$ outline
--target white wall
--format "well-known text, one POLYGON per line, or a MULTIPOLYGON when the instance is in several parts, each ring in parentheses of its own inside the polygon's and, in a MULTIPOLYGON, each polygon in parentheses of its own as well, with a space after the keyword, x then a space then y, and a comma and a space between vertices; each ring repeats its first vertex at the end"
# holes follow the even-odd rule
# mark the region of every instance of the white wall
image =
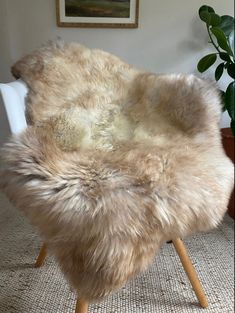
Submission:
POLYGON ((10 55, 10 49, 9 40, 10 36, 8 28, 8 15, 6 3, 7 3, 6 0, 0 0, 0 81, 9 81, 11 78, 9 67, 12 61, 10 55))
POLYGON ((203 56, 208 49, 207 36, 205 27, 198 17, 198 8, 205 3, 214 7, 219 14, 226 14, 233 15, 233 0, 179 0, 175 1, 169 0, 140 0, 140 24, 138 29, 106 29, 60 28, 56 26, 55 0, 0 0, 0 81, 11 81, 10 70, 10 65, 26 53, 36 48, 49 39, 54 39, 59 36, 66 41, 78 41, 92 48, 101 48, 117 55, 135 66, 158 73, 183 72, 187 73, 196 72, 196 65, 201 56, 203 56))

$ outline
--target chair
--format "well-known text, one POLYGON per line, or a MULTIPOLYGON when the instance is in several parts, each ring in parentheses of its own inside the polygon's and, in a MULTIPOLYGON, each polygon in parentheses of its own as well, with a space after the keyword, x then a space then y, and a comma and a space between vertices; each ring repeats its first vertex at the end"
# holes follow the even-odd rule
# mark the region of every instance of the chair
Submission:
MULTIPOLYGON (((27 93, 27 86, 21 79, 7 84, 0 84, 0 90, 3 102, 6 112, 9 124, 12 134, 17 134, 24 130, 27 126, 25 115, 25 101, 27 93)), ((208 302, 197 275, 188 255, 185 247, 182 240, 178 238, 179 239, 172 240, 174 246, 179 256, 183 266, 195 292, 197 297, 200 304, 203 308, 208 308, 208 302)), ((38 267, 42 266, 46 256, 46 244, 43 245, 38 256, 34 267, 38 267)), ((78 300, 76 307, 76 313, 87 313, 88 307, 88 303, 83 300, 78 300)))
MULTIPOLYGON (((27 126, 25 115, 25 101, 27 94, 27 87, 25 83, 20 79, 13 82, 6 84, 0 84, 0 99, 5 109, 10 129, 12 134, 17 134, 24 130, 27 126)), ((46 256, 46 245, 44 244, 41 249, 39 255, 36 260, 35 267, 40 267, 43 263, 46 256)))
MULTIPOLYGON (((0 84, 0 92, 7 116, 9 124, 12 134, 17 134, 24 130, 27 126, 25 115, 25 101, 27 94, 27 86, 21 79, 7 84, 0 84)), ((174 246, 179 256, 183 266, 195 292, 200 304, 204 308, 208 308, 208 302, 206 297, 191 261, 188 255, 185 247, 182 240, 178 238, 179 239, 172 240, 174 246)), ((38 257, 35 264, 35 267, 41 267, 46 257, 46 244, 43 244, 38 257)), ((88 303, 83 300, 78 300, 76 306, 76 313, 87 313, 88 309, 88 303)))
MULTIPOLYGON (((76 306, 76 313, 87 313, 90 300, 99 299, 122 286, 127 277, 121 272, 120 268, 134 276, 137 264, 144 270, 145 258, 153 257, 156 247, 171 239, 202 307, 207 308, 208 302, 181 238, 182 234, 189 234, 196 230, 206 230, 216 226, 225 212, 230 190, 232 186, 232 165, 223 153, 219 137, 218 120, 220 112, 217 93, 203 82, 192 76, 170 76, 164 77, 136 71, 113 56, 96 50, 91 50, 74 44, 67 46, 54 44, 22 59, 13 68, 13 73, 16 78, 22 78, 30 87, 27 105, 30 109, 32 125, 20 136, 12 139, 5 149, 7 166, 1 182, 2 189, 15 204, 29 216, 44 236, 48 247, 56 257, 62 269, 74 287, 85 295, 78 299, 76 306), (157 109, 163 120, 163 130, 167 129, 167 117, 179 131, 189 145, 193 137, 195 148, 203 155, 205 162, 209 162, 211 155, 200 148, 206 136, 212 139, 218 156, 214 162, 223 161, 223 170, 217 163, 218 175, 211 181, 215 167, 206 167, 198 176, 194 164, 190 163, 190 167, 195 184, 201 184, 205 175, 210 181, 209 186, 213 191, 213 195, 219 195, 225 188, 225 193, 215 210, 211 200, 208 216, 205 206, 201 209, 201 194, 199 193, 196 213, 191 206, 195 198, 194 192, 187 198, 186 213, 190 214, 189 227, 186 222, 174 232, 171 222, 165 229, 165 222, 160 219, 152 219, 153 214, 160 214, 163 220, 168 218, 165 208, 164 190, 156 189, 160 210, 155 205, 155 200, 145 187, 162 180, 150 180, 138 172, 138 164, 131 168, 125 164, 131 164, 131 156, 124 164, 119 145, 116 154, 96 150, 82 149, 74 150, 73 143, 78 144, 84 134, 80 125, 97 130, 103 135, 103 123, 113 118, 118 110, 116 106, 112 112, 105 112, 111 102, 102 110, 102 104, 112 87, 116 96, 120 94, 127 99, 125 109, 129 111, 130 99, 136 99, 131 117, 136 120, 136 126, 144 113, 142 109, 143 93, 147 98, 150 111, 161 96, 165 105, 157 109), (184 110, 175 112, 171 107, 179 88, 183 88, 177 105, 181 108, 184 98, 192 111, 186 116, 184 110), (91 111, 98 100, 99 116, 97 124, 92 123, 91 117, 98 112, 91 111), (60 115, 51 115, 51 110, 58 110, 65 97, 65 104, 60 115), (209 101, 212 105, 211 96, 215 101, 216 110, 205 105, 209 101), (206 91, 205 99, 199 95, 203 87, 206 91), (109 263, 104 263, 103 254, 108 257, 109 263), (119 209, 125 208, 124 215, 119 214, 119 209), (195 118, 195 114, 199 114, 201 118, 200 122, 195 118), (37 116, 41 117, 38 124, 34 124, 37 116), (118 160, 118 168, 115 168, 115 156, 118 160), (62 137, 67 129, 69 137, 62 137), (156 238, 150 236, 157 230, 156 238), (145 251, 146 241, 150 250, 145 251), (218 176, 224 174, 218 184, 218 176), (194 95, 197 105, 191 100, 194 95), (200 216, 200 209, 204 211, 204 215, 200 216), (75 109, 69 104, 74 101, 75 109), (122 89, 116 87, 121 82, 122 89), (205 126, 205 134, 200 132, 205 126), (124 267, 126 261, 131 266, 124 267), (136 111, 143 113, 136 116, 136 111), (172 87, 173 95, 169 96, 172 87), (169 112, 165 113, 167 105, 169 112), (132 85, 126 86, 129 81, 132 85), (140 236, 142 241, 139 247, 140 236), (146 217, 144 221, 141 214, 146 217), (129 222, 132 226, 128 229, 129 222), (102 289, 104 284, 107 289, 102 289), (148 90, 149 85, 153 87, 148 90), (108 231, 106 235, 106 224, 108 231)), ((171 211, 172 222, 181 223, 184 213, 179 218, 174 210, 174 198, 170 198, 167 209, 171 211)), ((155 150, 149 154, 154 159, 152 171, 160 162, 159 171, 163 174, 168 163, 155 158, 155 150)), ((186 183, 189 173, 185 170, 183 181, 180 175, 184 190, 188 191, 186 183)), ((182 162, 188 152, 187 144, 181 157, 180 169, 186 167, 182 162)), ((185 201, 177 188, 173 190, 183 206, 185 201)), ((206 204, 209 190, 201 191, 206 204)), ((127 152, 129 148, 124 141, 121 151, 127 152)), ((144 164, 149 161, 148 156, 144 155, 144 164)), ((45 254, 45 247, 42 248, 41 259, 45 254)), ((94 132, 92 140, 98 142, 94 132)), ((123 119, 120 128, 125 129, 123 119)), ((158 148, 161 153, 162 140, 158 148)), ((177 155, 178 150, 174 150, 172 154, 177 155)), ((201 159, 196 158, 202 167, 201 159)), ((175 178, 174 174, 167 179, 175 178)), ((147 165, 146 171, 150 170, 147 165)))

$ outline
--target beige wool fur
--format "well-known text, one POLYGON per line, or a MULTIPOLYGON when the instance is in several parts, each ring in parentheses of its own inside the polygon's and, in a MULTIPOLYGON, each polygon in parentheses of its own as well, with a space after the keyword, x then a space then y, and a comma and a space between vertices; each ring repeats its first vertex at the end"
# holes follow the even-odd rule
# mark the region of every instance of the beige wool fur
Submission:
POLYGON ((1 177, 1 187, 16 206, 26 214, 30 220, 39 230, 72 286, 84 298, 90 301, 99 300, 121 287, 131 278, 148 267, 164 241, 213 228, 221 221, 225 212, 233 184, 233 166, 222 150, 219 126, 221 107, 218 91, 211 84, 192 75, 157 75, 135 69, 114 56, 99 50, 91 50, 75 43, 67 44, 56 42, 45 46, 20 60, 13 66, 12 71, 16 78, 20 77, 27 83, 29 90, 27 101, 27 118, 30 126, 21 134, 13 137, 4 148, 5 170, 1 177))

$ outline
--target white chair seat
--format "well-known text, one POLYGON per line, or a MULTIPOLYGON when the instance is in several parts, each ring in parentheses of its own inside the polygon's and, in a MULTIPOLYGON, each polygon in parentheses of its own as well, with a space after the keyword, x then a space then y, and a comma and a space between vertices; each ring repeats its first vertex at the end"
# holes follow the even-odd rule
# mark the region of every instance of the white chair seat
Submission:
POLYGON ((24 130, 27 126, 25 115, 25 100, 27 93, 27 87, 25 83, 21 80, 18 80, 13 82, 5 84, 0 84, 0 94, 5 109, 11 132, 14 134, 18 133, 24 130))

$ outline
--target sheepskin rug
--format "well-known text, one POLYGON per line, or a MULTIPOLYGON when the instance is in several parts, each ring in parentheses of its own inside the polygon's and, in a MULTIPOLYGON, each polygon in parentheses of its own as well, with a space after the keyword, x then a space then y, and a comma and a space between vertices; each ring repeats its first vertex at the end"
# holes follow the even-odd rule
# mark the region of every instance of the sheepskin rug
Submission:
POLYGON ((62 270, 74 289, 79 291, 81 297, 90 301, 99 300, 121 287, 130 279, 149 266, 158 250, 166 240, 208 230, 217 226, 223 218, 233 185, 233 165, 225 155, 221 144, 219 121, 221 114, 221 101, 217 90, 213 85, 192 75, 159 75, 138 70, 110 54, 99 50, 91 50, 76 43, 66 44, 55 41, 24 57, 13 66, 12 71, 16 78, 22 78, 27 84, 29 89, 26 112, 29 127, 22 133, 11 138, 4 148, 5 171, 1 176, 1 188, 18 208, 26 214, 33 225, 37 226, 50 251, 54 254, 62 270))

